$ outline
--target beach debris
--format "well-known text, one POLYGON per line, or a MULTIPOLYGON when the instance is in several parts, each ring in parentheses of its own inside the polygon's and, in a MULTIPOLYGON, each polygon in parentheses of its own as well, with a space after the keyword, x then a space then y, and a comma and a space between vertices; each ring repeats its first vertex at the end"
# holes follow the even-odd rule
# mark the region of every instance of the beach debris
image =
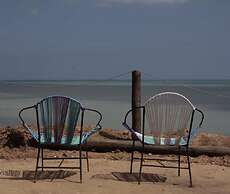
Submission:
POLYGON ((23 146, 27 145, 26 144, 26 140, 24 134, 20 132, 20 131, 10 127, 7 127, 6 129, 6 133, 7 135, 5 141, 5 145, 3 146, 8 146, 10 148, 18 147, 23 146))

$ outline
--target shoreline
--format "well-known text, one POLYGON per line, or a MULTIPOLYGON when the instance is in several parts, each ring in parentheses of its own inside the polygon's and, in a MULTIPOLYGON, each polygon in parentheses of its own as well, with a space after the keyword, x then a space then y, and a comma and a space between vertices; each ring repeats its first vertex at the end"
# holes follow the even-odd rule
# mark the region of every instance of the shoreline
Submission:
MULTIPOLYGON (((10 146, 17 147, 17 143, 12 140, 17 141, 20 146, 27 145, 32 139, 31 133, 21 126, 8 126, 4 127, 0 126, 0 147, 5 146, 7 146, 6 140, 9 141, 8 143, 12 143, 14 145, 10 145, 10 146)), ((196 135, 196 136, 192 141, 191 145, 194 146, 218 146, 229 147, 230 149, 230 136, 226 135, 219 134, 213 133, 201 132, 196 135)), ((107 140, 119 140, 128 141, 132 140, 131 134, 128 130, 107 128, 103 128, 97 133, 90 137, 90 140, 94 141, 98 141, 106 139, 107 140)), ((90 126, 86 126, 83 130, 87 131, 91 128, 90 126)))
MULTIPOLYGON (((10 160, 32 158, 36 158, 37 153, 36 144, 33 140, 29 132, 25 129, 21 127, 13 128, 8 126, 4 128, 0 128, 0 159, 5 159, 10 160)), ((93 145, 99 145, 96 143, 106 142, 107 145, 112 144, 115 142, 122 142, 131 143, 131 137, 130 133, 126 130, 102 129, 99 133, 95 134, 90 138, 89 143, 93 145)), ((213 146, 213 148, 220 146, 230 149, 230 136, 224 136, 215 134, 201 133, 193 140, 192 147, 199 147, 199 146, 204 148, 208 146, 213 146)), ((116 149, 108 151, 108 149, 103 151, 97 152, 97 149, 93 149, 89 152, 92 158, 105 158, 115 160, 129 160, 130 155, 127 151, 116 149)), ((205 155, 201 155, 196 157, 192 157, 192 161, 196 163, 207 164, 213 164, 230 167, 230 155, 226 155, 210 157, 205 155)), ((47 154, 52 157, 66 155, 71 156, 78 151, 68 151, 64 150, 58 151, 49 150, 45 149, 47 154)), ((158 154, 151 154, 154 155, 160 155, 158 154)), ((174 157, 173 155, 169 157, 174 157)), ((167 156, 169 155, 165 154, 167 156)))

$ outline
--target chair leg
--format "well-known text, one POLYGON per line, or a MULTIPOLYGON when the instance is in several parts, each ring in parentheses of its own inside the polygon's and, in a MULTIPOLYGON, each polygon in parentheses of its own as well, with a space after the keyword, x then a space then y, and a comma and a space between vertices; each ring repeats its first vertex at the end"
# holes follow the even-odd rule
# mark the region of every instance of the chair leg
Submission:
POLYGON ((140 169, 139 171, 138 184, 140 184, 141 178, 142 169, 143 161, 143 150, 141 153, 140 169))
POLYGON ((135 144, 135 140, 133 140, 132 149, 131 157, 130 170, 130 174, 132 174, 133 165, 134 151, 135 144))
POLYGON ((192 177, 191 170, 190 159, 189 154, 187 149, 187 157, 188 167, 189 173, 190 183, 190 187, 192 187, 192 177))
POLYGON ((80 145, 79 152, 79 156, 80 170, 80 183, 82 183, 82 152, 81 147, 80 145))
POLYGON ((178 176, 180 176, 180 157, 181 151, 181 147, 179 145, 178 150, 178 176))
POLYGON ((43 157, 43 148, 41 148, 41 152, 42 160, 42 173, 44 169, 43 167, 44 165, 43 160, 44 162, 43 157))
POLYGON ((86 151, 86 155, 87 165, 87 170, 89 173, 89 162, 88 155, 88 151, 86 151))
POLYGON ((39 161, 40 153, 40 147, 38 147, 37 159, 36 164, 35 172, 34 177, 34 183, 36 183, 37 177, 37 173, 39 161))

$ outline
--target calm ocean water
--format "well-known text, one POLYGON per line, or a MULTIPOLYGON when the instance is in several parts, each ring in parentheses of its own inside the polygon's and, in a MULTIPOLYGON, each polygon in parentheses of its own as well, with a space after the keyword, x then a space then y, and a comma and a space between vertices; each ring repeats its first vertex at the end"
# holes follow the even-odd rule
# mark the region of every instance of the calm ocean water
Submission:
MULTIPOLYGON (((131 106, 131 81, 96 81, 90 80, 92 81, 0 81, 0 126, 13 125, 19 125, 18 112, 21 108, 35 104, 40 99, 46 96, 53 95, 61 95, 70 96, 77 99, 82 102, 82 104, 88 107, 95 108, 101 111, 103 115, 103 127, 108 128, 123 129, 121 124, 126 112, 131 106)), ((169 80, 165 81, 161 80, 156 80, 152 81, 142 81, 142 102, 143 102, 150 97, 160 92, 169 91, 181 93, 190 99, 194 105, 201 109, 205 114, 205 120, 202 130, 204 131, 230 135, 230 80, 185 80, 187 81, 169 80)), ((92 116, 88 115, 88 122, 91 123, 92 116)), ((28 114, 29 119, 32 119, 32 115, 28 114)))

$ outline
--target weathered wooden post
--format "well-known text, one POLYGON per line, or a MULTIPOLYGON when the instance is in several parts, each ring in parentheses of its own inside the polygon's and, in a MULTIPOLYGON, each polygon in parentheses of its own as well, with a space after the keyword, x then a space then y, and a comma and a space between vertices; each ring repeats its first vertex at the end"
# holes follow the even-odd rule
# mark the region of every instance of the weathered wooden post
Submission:
MULTIPOLYGON (((141 72, 136 70, 134 71, 132 71, 132 109, 136 107, 141 106, 141 72)), ((134 109, 134 111, 132 113, 132 128, 137 130, 138 131, 142 130, 141 129, 141 109, 134 109)))

